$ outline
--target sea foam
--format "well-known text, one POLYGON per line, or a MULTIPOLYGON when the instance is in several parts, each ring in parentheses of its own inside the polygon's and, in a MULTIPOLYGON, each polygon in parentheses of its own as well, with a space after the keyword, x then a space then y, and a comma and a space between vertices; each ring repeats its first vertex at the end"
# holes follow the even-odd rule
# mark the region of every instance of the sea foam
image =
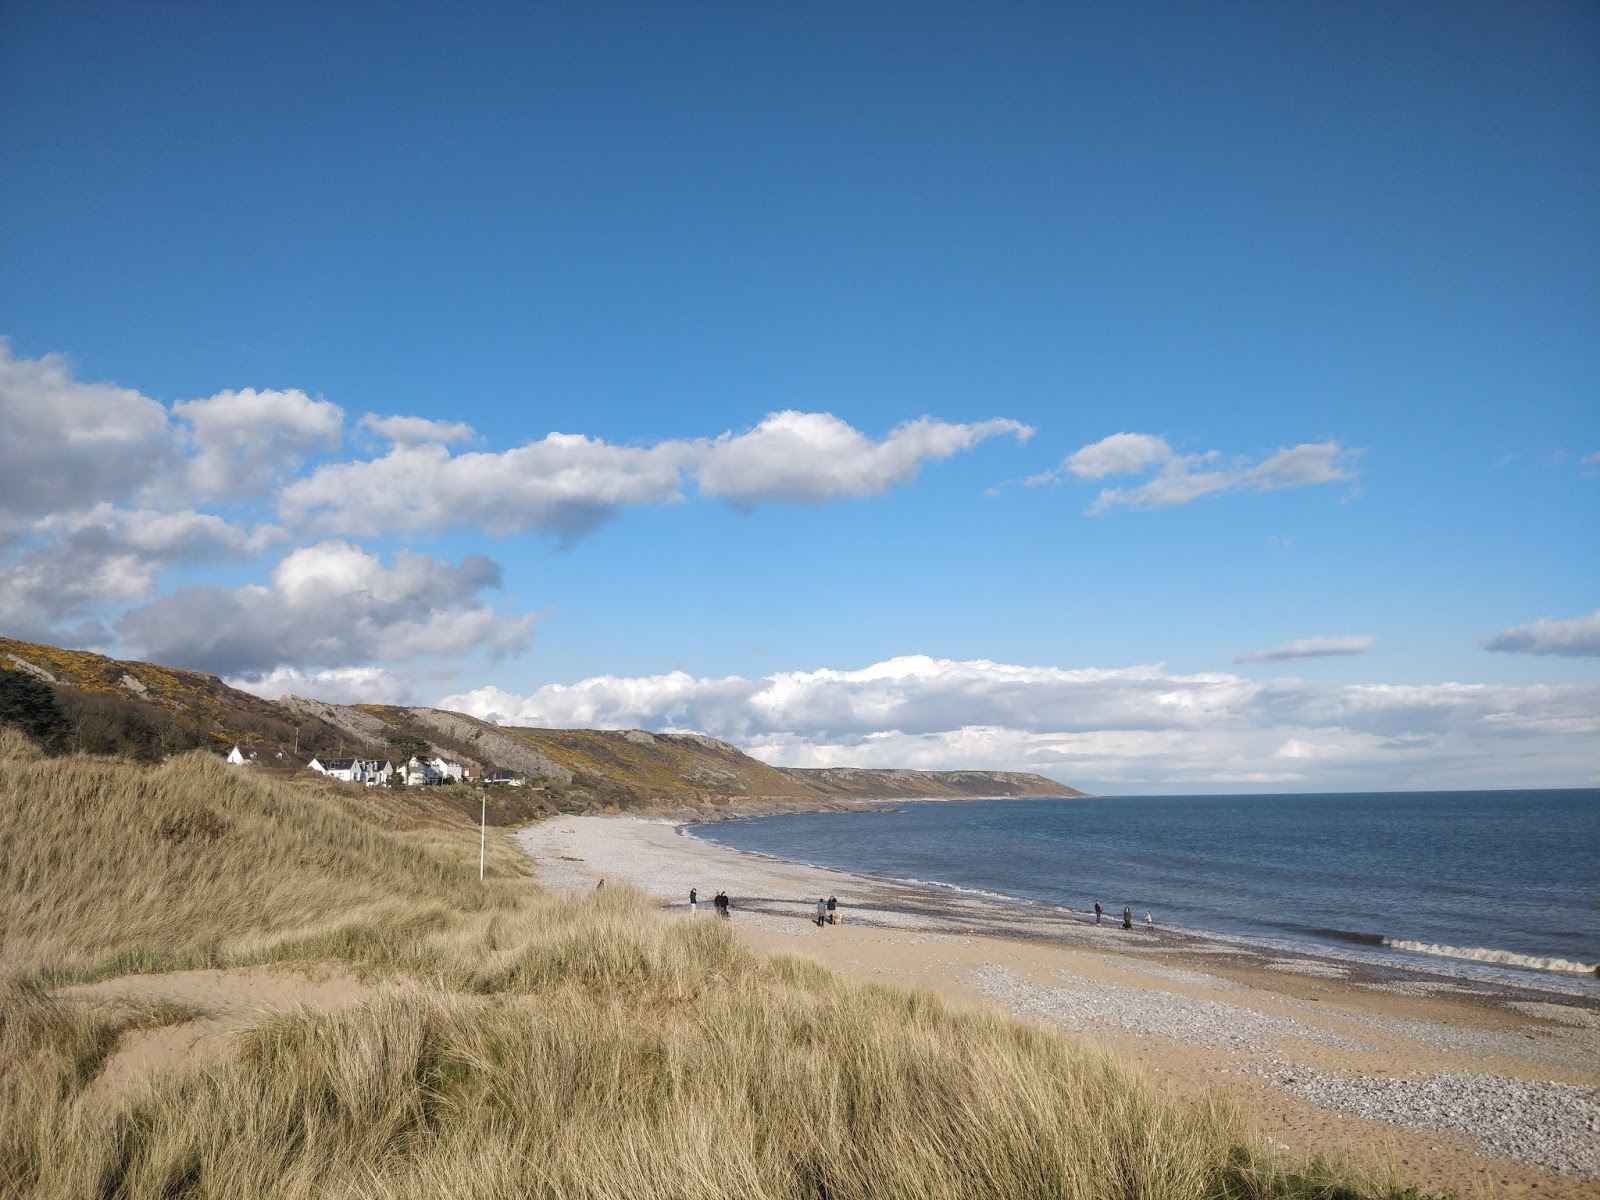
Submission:
POLYGON ((1380 943, 1390 948, 1417 953, 1538 970, 1578 974, 1600 975, 1600 964, 1585 963, 1562 958, 1526 955, 1508 951, 1485 948, 1459 947, 1394 938, 1384 937, 1380 943))

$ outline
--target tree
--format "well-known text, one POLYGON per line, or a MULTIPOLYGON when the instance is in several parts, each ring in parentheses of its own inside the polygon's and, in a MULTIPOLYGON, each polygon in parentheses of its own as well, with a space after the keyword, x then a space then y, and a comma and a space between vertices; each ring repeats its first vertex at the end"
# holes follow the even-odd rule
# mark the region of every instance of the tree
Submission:
POLYGON ((426 740, 411 734, 398 733, 391 736, 386 743, 392 762, 397 766, 409 761, 412 757, 427 758, 431 752, 431 746, 426 740))
POLYGON ((66 722, 50 686, 24 673, 0 668, 0 724, 15 725, 28 735, 51 749, 57 749, 66 727, 66 722))

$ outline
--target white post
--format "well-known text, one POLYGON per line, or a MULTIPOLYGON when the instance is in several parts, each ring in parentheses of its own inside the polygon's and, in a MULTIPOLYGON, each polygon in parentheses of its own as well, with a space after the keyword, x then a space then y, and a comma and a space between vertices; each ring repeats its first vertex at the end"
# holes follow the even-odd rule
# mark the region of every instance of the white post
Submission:
POLYGON ((484 873, 486 838, 486 789, 481 797, 480 838, 480 882, 484 877, 484 873))

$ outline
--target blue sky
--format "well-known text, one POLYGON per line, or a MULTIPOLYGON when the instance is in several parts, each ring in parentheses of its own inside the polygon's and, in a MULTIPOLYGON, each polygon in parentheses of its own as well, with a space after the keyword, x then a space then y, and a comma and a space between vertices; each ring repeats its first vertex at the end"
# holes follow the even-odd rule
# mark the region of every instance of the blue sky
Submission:
POLYGON ((66 3, 0 13, 1 431, 13 454, 0 482, 0 632, 206 669, 265 693, 438 703, 517 722, 703 729, 781 762, 1032 768, 1104 792, 1594 783, 1600 686, 1600 537, 1600 16, 1590 4, 1015 6, 337 6, 91 6, 66 3))

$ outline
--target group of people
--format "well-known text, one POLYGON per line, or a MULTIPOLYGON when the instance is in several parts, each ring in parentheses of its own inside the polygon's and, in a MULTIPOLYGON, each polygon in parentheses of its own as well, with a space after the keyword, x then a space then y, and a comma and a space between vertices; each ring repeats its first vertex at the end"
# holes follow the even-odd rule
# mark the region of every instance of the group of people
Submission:
MULTIPOLYGON (((1122 929, 1133 929, 1133 916, 1131 907, 1125 905, 1122 915, 1122 929)), ((1100 924, 1105 913, 1105 910, 1100 900, 1096 900, 1094 904, 1095 924, 1100 924)), ((1144 916, 1144 924, 1147 930, 1153 930, 1153 918, 1151 912, 1147 910, 1144 916)))
MULTIPOLYGON (((731 919, 731 900, 725 891, 719 891, 712 900, 714 910, 718 916, 727 919, 731 919)), ((691 888, 689 895, 689 904, 692 914, 697 914, 699 910, 698 888, 691 888)))
MULTIPOLYGON (((837 898, 831 895, 825 899, 819 898, 816 903, 816 925, 839 924, 838 905, 837 898)), ((719 916, 726 919, 731 917, 731 900, 725 891, 719 891, 712 901, 715 913, 719 916)), ((689 905, 692 915, 698 915, 700 902, 698 888, 691 888, 689 894, 689 905)))

